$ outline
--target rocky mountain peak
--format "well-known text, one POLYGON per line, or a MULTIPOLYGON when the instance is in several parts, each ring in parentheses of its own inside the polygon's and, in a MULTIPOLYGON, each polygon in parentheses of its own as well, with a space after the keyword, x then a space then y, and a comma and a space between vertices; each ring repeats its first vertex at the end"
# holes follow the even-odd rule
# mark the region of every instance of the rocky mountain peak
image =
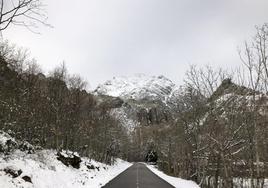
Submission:
POLYGON ((94 92, 95 94, 100 95, 107 95, 115 97, 119 97, 123 99, 130 99, 141 100, 145 99, 152 100, 163 100, 168 97, 171 93, 175 85, 171 80, 162 75, 160 76, 149 76, 142 74, 135 74, 137 75, 126 77, 123 76, 119 77, 115 77, 111 80, 107 81, 104 83, 98 86, 94 92))
POLYGON ((225 79, 224 79, 220 85, 213 94, 210 98, 210 100, 214 100, 220 97, 228 94, 241 95, 249 95, 258 94, 258 92, 244 86, 241 86, 232 82, 233 81, 229 78, 225 79))

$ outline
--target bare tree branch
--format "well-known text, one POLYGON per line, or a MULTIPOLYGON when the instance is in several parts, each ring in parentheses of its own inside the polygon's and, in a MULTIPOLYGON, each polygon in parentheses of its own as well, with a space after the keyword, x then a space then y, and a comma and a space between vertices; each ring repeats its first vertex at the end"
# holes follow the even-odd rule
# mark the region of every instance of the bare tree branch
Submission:
POLYGON ((44 25, 49 27, 53 27, 51 25, 47 23, 47 13, 45 10, 45 6, 42 2, 42 0, 1 0, 0 3, 0 32, 10 27, 11 24, 18 26, 22 26, 35 33, 39 33, 36 30, 38 29, 40 25, 44 25))

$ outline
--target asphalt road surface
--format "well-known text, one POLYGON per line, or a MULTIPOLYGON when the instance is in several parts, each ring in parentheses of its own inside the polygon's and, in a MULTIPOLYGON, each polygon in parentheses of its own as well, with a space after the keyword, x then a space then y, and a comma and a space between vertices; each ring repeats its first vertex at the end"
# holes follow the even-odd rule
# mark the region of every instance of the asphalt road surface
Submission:
POLYGON ((103 187, 104 188, 174 188, 174 187, 156 175, 147 168, 144 164, 140 163, 136 163, 123 172, 116 177, 103 187))

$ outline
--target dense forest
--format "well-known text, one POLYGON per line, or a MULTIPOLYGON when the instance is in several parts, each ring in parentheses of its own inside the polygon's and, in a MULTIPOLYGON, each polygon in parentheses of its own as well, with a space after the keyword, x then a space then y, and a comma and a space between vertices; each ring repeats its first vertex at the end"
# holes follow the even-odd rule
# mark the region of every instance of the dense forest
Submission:
POLYGON ((0 129, 40 147, 58 150, 70 150, 79 152, 82 156, 86 156, 111 165, 116 156, 129 161, 138 161, 157 162, 158 166, 167 173, 176 176, 193 180, 203 187, 229 187, 243 187, 248 184, 253 188, 263 188, 265 179, 268 175, 268 139, 267 117, 268 67, 267 56, 268 24, 256 28, 257 34, 252 41, 247 42, 239 52, 241 59, 241 68, 234 70, 213 69, 210 65, 203 68, 191 66, 185 77, 185 84, 181 87, 175 101, 171 104, 172 108, 166 108, 158 101, 139 101, 132 99, 127 101, 120 98, 103 95, 96 95, 86 90, 86 82, 78 75, 70 75, 64 63, 45 75, 35 61, 28 56, 26 51, 18 49, 7 42, 2 42, 0 48, 0 129), (113 114, 115 108, 139 103, 135 116, 140 125, 129 131, 113 114), (140 103, 146 103, 143 108, 140 103))

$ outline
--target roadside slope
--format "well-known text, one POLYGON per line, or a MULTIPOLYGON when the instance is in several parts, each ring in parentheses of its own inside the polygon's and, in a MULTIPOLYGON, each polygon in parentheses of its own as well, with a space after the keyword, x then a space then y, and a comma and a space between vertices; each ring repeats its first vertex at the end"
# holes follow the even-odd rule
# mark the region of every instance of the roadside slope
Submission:
POLYGON ((196 183, 192 181, 179 178, 175 177, 169 176, 165 174, 161 171, 160 171, 154 166, 150 165, 146 165, 152 172, 169 183, 170 184, 177 188, 200 188, 196 183))

